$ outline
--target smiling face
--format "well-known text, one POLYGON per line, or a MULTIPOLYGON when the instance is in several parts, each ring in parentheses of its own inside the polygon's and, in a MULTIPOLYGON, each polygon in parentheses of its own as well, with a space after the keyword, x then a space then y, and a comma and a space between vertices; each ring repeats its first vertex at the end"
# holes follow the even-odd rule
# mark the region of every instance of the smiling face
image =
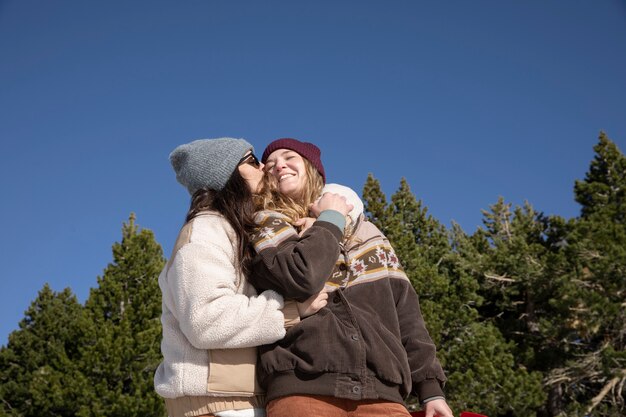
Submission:
POLYGON ((250 150, 241 160, 238 166, 238 169, 241 176, 247 183, 252 193, 256 193, 259 189, 259 187, 264 175, 264 170, 263 172, 264 165, 258 161, 258 160, 250 150))
POLYGON ((278 189, 280 193, 293 198, 297 197, 303 191, 307 178, 306 167, 303 157, 296 152, 288 149, 278 149, 269 155, 266 162, 265 169, 267 173, 275 178, 278 185, 278 189))

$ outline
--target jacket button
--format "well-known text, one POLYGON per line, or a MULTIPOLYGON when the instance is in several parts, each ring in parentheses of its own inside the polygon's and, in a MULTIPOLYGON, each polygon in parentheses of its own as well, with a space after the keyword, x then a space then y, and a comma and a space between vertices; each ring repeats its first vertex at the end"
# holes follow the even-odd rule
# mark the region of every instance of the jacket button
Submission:
POLYGON ((361 392, 361 388, 358 386, 353 386, 352 391, 353 393, 358 394, 361 392))
POLYGON ((352 340, 356 341, 360 340, 359 339, 358 335, 354 334, 351 336, 352 340))
POLYGON ((333 303, 337 304, 341 302, 341 297, 339 295, 335 295, 333 298, 333 303))
POLYGON ((343 263, 339 265, 339 270, 344 271, 347 269, 347 265, 343 263))

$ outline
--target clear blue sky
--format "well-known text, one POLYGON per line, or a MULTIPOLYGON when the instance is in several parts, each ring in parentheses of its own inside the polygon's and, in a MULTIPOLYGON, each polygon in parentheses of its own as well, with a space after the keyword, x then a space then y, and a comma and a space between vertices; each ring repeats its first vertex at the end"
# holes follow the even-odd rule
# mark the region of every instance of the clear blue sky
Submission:
POLYGON ((167 154, 177 145, 198 138, 231 136, 247 138, 260 152, 271 139, 288 136, 316 142, 321 148, 329 181, 347 184, 360 193, 369 172, 379 179, 386 194, 391 196, 404 176, 433 216, 449 227, 454 220, 470 233, 481 225, 481 212, 501 196, 517 206, 527 199, 537 210, 570 218, 579 214, 572 192, 574 181, 585 176, 601 129, 626 152, 626 2, 617 0, 446 1, 242 1, 222 0, 168 1, 0 0, 0 178, 2 189, 0 254, 3 266, 0 281, 0 344, 4 344, 45 281, 58 291, 70 286, 82 303, 111 259, 111 245, 121 238, 121 224, 135 211, 139 225, 152 230, 168 255, 189 203, 186 191, 176 183, 167 154))

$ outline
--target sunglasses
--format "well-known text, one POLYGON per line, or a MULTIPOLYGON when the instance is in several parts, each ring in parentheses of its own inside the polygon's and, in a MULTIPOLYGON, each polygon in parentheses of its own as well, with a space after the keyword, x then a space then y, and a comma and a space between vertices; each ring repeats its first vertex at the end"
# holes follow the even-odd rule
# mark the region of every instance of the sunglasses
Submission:
POLYGON ((260 167, 260 163, 257 157, 252 153, 250 153, 242 158, 239 162, 238 165, 249 164, 257 168, 260 167))

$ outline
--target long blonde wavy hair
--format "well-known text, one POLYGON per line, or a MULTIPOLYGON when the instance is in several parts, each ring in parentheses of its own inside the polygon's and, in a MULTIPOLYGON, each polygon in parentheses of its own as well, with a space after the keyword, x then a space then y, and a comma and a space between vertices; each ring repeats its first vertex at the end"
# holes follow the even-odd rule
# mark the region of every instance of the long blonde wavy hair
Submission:
POLYGON ((286 216, 289 222, 293 224, 297 219, 310 216, 309 211, 309 207, 316 199, 320 197, 324 184, 323 178, 317 170, 306 158, 302 158, 304 162, 306 176, 303 188, 298 195, 292 198, 280 193, 278 189, 278 184, 274 176, 266 172, 263 179, 261 189, 255 197, 255 203, 258 210, 272 210, 280 213, 286 216))

